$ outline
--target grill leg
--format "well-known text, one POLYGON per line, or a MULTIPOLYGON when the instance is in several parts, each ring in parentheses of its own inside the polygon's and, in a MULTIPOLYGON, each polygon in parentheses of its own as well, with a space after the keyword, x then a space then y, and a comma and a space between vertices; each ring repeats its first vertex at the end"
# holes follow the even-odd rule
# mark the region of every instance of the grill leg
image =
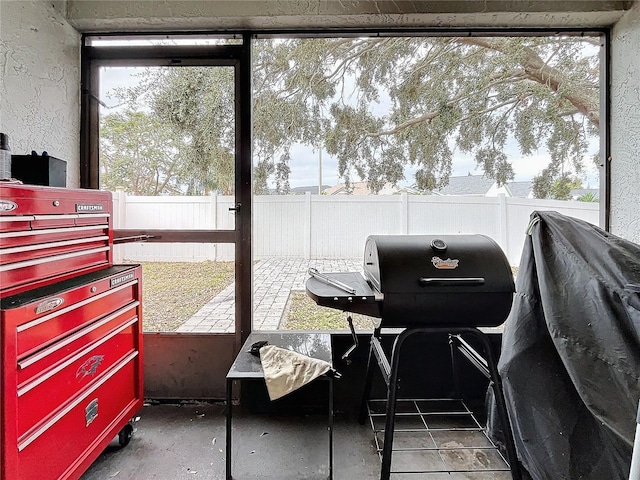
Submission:
POLYGON ((454 394, 456 399, 462 399, 462 393, 460 385, 460 380, 457 365, 457 350, 454 338, 450 333, 448 339, 450 350, 451 364, 453 381, 454 385, 454 394))
POLYGON ((365 382, 361 399, 361 402, 358 421, 362 425, 364 424, 368 416, 368 406, 367 404, 370 397, 374 370, 374 354, 373 350, 374 346, 373 339, 379 332, 379 328, 376 328, 372 337, 370 345, 365 378, 365 382))
POLYGON ((398 368, 399 370, 400 356, 401 348, 407 337, 414 333, 412 330, 404 330, 401 334, 397 336, 394 342, 388 382, 388 387, 386 411, 384 440, 382 460, 380 480, 389 480, 391 472, 391 466, 393 447, 393 439, 394 435, 397 394, 399 387, 398 368))

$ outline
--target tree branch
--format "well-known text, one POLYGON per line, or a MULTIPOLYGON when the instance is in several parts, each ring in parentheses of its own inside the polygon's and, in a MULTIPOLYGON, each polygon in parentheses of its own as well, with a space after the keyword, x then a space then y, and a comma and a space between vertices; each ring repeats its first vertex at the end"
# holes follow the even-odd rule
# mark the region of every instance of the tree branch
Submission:
POLYGON ((430 122, 438 116, 438 112, 431 112, 423 116, 413 118, 402 123, 390 130, 375 132, 369 132, 365 133, 365 137, 376 138, 386 136, 393 135, 407 128, 420 123, 426 122, 430 122))
MULTIPOLYGON (((547 87, 557 93, 562 85, 569 82, 568 78, 557 69, 546 64, 540 56, 530 47, 523 47, 523 50, 526 54, 521 59, 520 63, 529 79, 547 87)), ((597 99, 581 91, 567 91, 562 93, 563 97, 569 102, 594 125, 599 126, 599 112, 597 99)), ((506 39, 494 38, 465 37, 456 39, 457 43, 477 46, 497 51, 504 54, 508 53, 506 39)))

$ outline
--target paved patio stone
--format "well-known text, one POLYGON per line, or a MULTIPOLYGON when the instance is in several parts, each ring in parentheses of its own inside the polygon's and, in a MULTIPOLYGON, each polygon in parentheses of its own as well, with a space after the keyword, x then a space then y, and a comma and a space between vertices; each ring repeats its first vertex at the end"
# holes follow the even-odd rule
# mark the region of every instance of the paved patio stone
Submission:
MULTIPOLYGON (((281 322, 288 298, 291 291, 304 291, 309 268, 313 267, 324 273, 344 271, 362 271, 362 259, 314 259, 310 260, 273 257, 261 260, 254 266, 254 308, 253 313, 254 329, 261 330, 277 330, 281 322)), ((177 329, 177 332, 204 332, 229 333, 234 331, 235 305, 235 285, 233 284, 224 289, 177 329)))

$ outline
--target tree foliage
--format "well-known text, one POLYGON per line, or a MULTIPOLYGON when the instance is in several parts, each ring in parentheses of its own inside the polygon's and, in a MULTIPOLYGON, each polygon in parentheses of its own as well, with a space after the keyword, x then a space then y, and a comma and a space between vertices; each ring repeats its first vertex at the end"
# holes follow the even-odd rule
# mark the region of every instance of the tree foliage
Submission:
MULTIPOLYGON (((599 86, 598 39, 577 37, 378 37, 366 38, 263 39, 254 41, 253 101, 254 190, 263 194, 272 183, 278 192, 287 193, 291 147, 296 143, 325 149, 338 160, 339 173, 347 183, 357 177, 368 182, 370 190, 378 191, 387 183, 398 184, 410 166, 418 188, 429 191, 447 185, 456 153, 472 155, 485 174, 503 184, 515 176, 507 152, 514 140, 523 158, 546 149, 551 163, 534 179, 535 196, 564 196, 565 186, 575 183, 584 170, 589 144, 599 129, 599 86)), ((171 68, 145 77, 138 90, 126 92, 130 99, 138 99, 147 91, 152 112, 183 140, 179 150, 185 169, 193 173, 190 190, 217 189, 230 192, 233 187, 233 124, 230 70, 217 68, 171 68)))
POLYGON ((173 135, 152 115, 127 109, 119 113, 112 113, 103 118, 100 132, 101 176, 101 188, 112 190, 121 186, 134 195, 158 195, 162 193, 180 193, 181 184, 187 180, 188 176, 180 156, 180 146, 173 135))
POLYGON ((593 192, 587 192, 577 198, 577 201, 584 202, 596 203, 599 202, 599 195, 593 192))

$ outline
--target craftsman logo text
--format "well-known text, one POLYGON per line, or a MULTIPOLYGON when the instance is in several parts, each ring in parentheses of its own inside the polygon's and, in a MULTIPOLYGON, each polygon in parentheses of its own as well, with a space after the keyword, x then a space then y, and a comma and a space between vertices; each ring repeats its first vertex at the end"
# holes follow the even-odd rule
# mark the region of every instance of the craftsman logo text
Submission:
POLYGON ((120 285, 124 283, 133 279, 134 279, 134 273, 128 273, 128 274, 118 277, 112 278, 110 282, 110 286, 113 287, 120 285))
POLYGON ((80 212, 84 213, 89 212, 100 212, 104 211, 104 206, 101 204, 76 204, 76 212, 80 212))

